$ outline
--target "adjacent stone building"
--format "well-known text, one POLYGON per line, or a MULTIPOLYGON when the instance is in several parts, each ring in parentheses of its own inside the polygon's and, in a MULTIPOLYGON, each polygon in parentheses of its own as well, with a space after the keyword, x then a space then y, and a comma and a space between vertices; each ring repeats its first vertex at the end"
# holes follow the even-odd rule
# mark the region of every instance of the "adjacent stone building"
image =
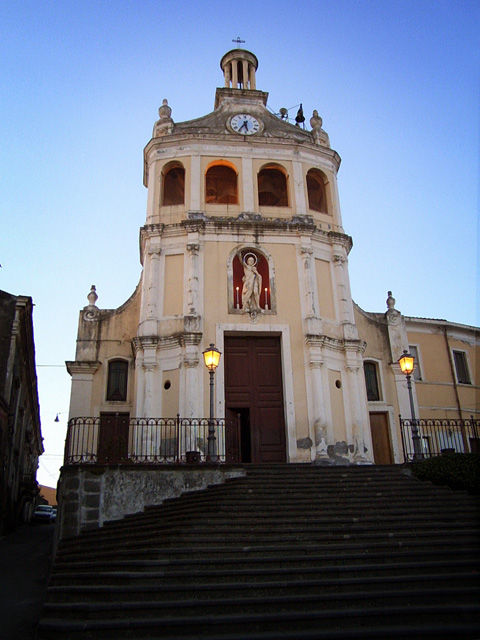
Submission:
POLYGON ((19 522, 30 520, 38 493, 36 478, 39 457, 43 452, 43 448, 40 424, 32 314, 33 308, 32 298, 22 296, 15 296, 0 290, 0 534, 15 526, 19 522))

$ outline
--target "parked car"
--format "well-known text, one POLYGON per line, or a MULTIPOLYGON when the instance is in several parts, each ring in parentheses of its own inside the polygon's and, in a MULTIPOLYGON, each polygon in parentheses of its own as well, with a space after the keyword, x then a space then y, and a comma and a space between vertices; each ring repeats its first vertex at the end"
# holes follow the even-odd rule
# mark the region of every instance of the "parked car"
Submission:
POLYGON ((33 521, 40 523, 50 523, 54 521, 55 517, 53 511, 53 507, 49 505, 38 505, 35 510, 33 514, 33 521))

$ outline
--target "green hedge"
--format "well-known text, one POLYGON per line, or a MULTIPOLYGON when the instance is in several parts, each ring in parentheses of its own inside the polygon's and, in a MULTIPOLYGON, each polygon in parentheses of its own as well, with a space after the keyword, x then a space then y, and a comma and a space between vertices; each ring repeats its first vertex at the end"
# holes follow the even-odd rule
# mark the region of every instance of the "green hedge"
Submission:
POLYGON ((445 454, 413 463, 413 473, 421 480, 430 481, 437 485, 447 486, 453 489, 460 489, 469 491, 471 493, 480 494, 480 454, 455 454, 445 454))

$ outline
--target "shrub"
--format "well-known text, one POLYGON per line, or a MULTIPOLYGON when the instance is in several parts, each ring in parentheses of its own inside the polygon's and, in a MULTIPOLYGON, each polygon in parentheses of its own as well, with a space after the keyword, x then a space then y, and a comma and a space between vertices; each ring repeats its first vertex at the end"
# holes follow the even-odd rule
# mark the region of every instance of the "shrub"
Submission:
POLYGON ((414 475, 421 480, 430 481, 437 485, 445 485, 453 489, 460 489, 469 491, 471 493, 480 494, 480 454, 463 454, 453 453, 430 458, 413 463, 412 467, 414 475))

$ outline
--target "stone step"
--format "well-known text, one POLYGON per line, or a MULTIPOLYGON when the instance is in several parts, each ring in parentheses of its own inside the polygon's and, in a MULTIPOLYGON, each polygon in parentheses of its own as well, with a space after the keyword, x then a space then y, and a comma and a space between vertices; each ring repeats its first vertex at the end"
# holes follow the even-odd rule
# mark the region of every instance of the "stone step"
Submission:
POLYGON ((134 585, 110 584, 100 584, 92 578, 90 584, 78 585, 69 584, 63 585, 50 585, 47 594, 49 602, 71 602, 133 600, 173 600, 199 598, 222 600, 226 597, 259 597, 296 594, 317 595, 342 593, 346 591, 363 593, 374 590, 400 590, 415 593, 433 586, 438 589, 479 588, 479 575, 473 572, 455 572, 449 567, 448 573, 424 573, 420 576, 384 574, 373 576, 350 577, 340 576, 335 579, 314 577, 307 580, 292 580, 287 576, 278 581, 248 581, 217 584, 212 581, 194 584, 144 584, 140 582, 134 585))
MULTIPOLYGON (((240 534, 233 535, 227 531, 222 534, 212 530, 203 536, 183 531, 169 539, 160 533, 150 536, 137 535, 128 540, 99 539, 96 544, 98 549, 115 550, 122 552, 128 552, 134 549, 149 546, 153 549, 168 549, 182 545, 192 546, 199 545, 208 547, 215 546, 224 546, 228 543, 236 546, 247 547, 262 545, 278 545, 305 544, 310 543, 323 545, 328 549, 329 545, 339 544, 339 540, 358 545, 367 544, 372 545, 380 538, 387 537, 392 543, 407 544, 413 541, 422 541, 427 544, 431 540, 440 542, 444 544, 458 545, 458 541, 466 538, 470 539, 479 536, 478 528, 441 530, 416 530, 407 528, 403 530, 393 530, 386 533, 375 529, 353 533, 349 532, 343 533, 340 537, 338 532, 318 532, 314 534, 306 529, 302 534, 298 532, 293 534, 287 532, 278 534, 272 532, 268 535, 251 535, 243 530, 240 534)), ((62 549, 74 549, 77 553, 82 549, 91 550, 91 543, 87 544, 81 539, 77 542, 72 542, 70 548, 65 544, 62 549)))
POLYGON ((480 607, 473 605, 452 604, 428 605, 419 604, 408 607, 398 606, 364 606, 356 608, 328 609, 301 611, 278 611, 271 613, 207 615, 201 616, 153 617, 137 619, 112 617, 96 620, 85 621, 82 617, 68 620, 43 618, 38 627, 40 634, 48 638, 89 639, 94 638, 132 638, 131 632, 134 628, 135 638, 167 638, 172 637, 209 638, 215 634, 220 638, 230 638, 232 633, 238 637, 251 638, 251 633, 277 632, 277 637, 283 637, 284 631, 297 633, 297 638, 305 637, 304 631, 316 632, 339 627, 350 630, 366 627, 370 629, 390 629, 396 626, 405 630, 422 627, 427 629, 433 618, 436 622, 437 629, 441 629, 455 621, 459 628, 471 633, 478 621, 480 607), (408 625, 404 622, 407 615, 408 625))
MULTIPOLYGON (((253 546, 217 545, 213 547, 207 543, 202 545, 198 543, 189 546, 175 547, 159 547, 153 544, 146 544, 125 549, 129 557, 141 559, 145 557, 147 559, 164 558, 166 562, 189 560, 193 562, 200 560, 207 562, 214 560, 224 563, 231 560, 248 558, 254 560, 258 558, 272 558, 278 561, 289 557, 308 558, 313 556, 330 557, 334 554, 341 558, 347 555, 370 554, 374 552, 387 556, 391 554, 404 553, 423 554, 430 553, 456 557, 459 548, 464 553, 477 553, 480 558, 480 538, 477 534, 465 535, 455 537, 456 546, 453 547, 451 538, 432 540, 427 540, 412 538, 406 542, 390 539, 384 540, 372 540, 370 544, 357 544, 346 541, 331 542, 326 549, 325 544, 301 544, 297 542, 291 544, 273 545, 261 544, 253 546)), ((117 548, 99 549, 88 547, 82 550, 72 544, 70 548, 65 548, 57 554, 57 564, 79 561, 118 558, 119 553, 117 548)))
MULTIPOLYGON (((155 510, 149 510, 143 513, 128 516, 122 521, 106 522, 104 526, 110 528, 128 528, 134 524, 151 523, 156 523, 160 521, 168 521, 174 518, 194 516, 198 517, 216 517, 221 515, 235 518, 256 516, 260 514, 278 518, 305 516, 307 509, 312 518, 342 516, 356 512, 370 516, 404 517, 409 516, 426 519, 431 515, 439 515, 452 519, 456 517, 465 518, 465 509, 464 505, 442 503, 441 505, 430 504, 425 506, 419 514, 418 505, 414 503, 391 505, 387 502, 376 502, 370 505, 361 502, 345 505, 336 503, 330 504, 323 502, 303 500, 299 506, 299 500, 289 503, 283 499, 280 505, 278 501, 268 503, 257 500, 252 502, 224 501, 217 502, 214 506, 209 503, 202 505, 193 503, 187 507, 165 508, 160 507, 155 510)), ((473 512, 469 517, 473 519, 477 516, 473 512)))
POLYGON ((165 617, 167 623, 169 618, 181 615, 198 616, 225 614, 237 614, 274 613, 280 611, 304 611, 328 609, 344 609, 346 603, 351 607, 396 605, 407 607, 427 601, 430 605, 448 604, 479 604, 480 588, 476 587, 449 588, 429 587, 414 591, 394 589, 390 590, 350 591, 316 594, 297 593, 293 595, 265 594, 261 596, 242 596, 232 597, 228 593, 217 599, 206 599, 197 593, 197 597, 166 601, 154 600, 119 600, 106 602, 101 601, 45 603, 45 615, 66 618, 73 614, 86 620, 100 619, 110 616, 117 618, 144 618, 152 615, 165 617))
MULTIPOLYGON (((87 584, 93 579, 108 584, 129 584, 139 583, 148 584, 163 583, 192 584, 204 582, 208 580, 219 583, 274 580, 281 580, 287 578, 298 581, 308 579, 319 572, 318 567, 276 567, 258 568, 253 565, 248 570, 226 567, 219 569, 183 570, 161 569, 154 571, 147 567, 143 570, 134 569, 121 571, 95 570, 89 574, 81 571, 54 572, 50 577, 50 585, 87 584)), ((321 570, 322 578, 352 577, 385 575, 408 576, 420 575, 424 572, 441 574, 448 570, 468 573, 472 571, 478 572, 478 567, 473 566, 471 559, 454 559, 433 561, 425 560, 413 562, 380 563, 367 561, 362 564, 333 564, 323 566, 321 570)))
POLYGON ((253 566, 257 568, 266 568, 273 565, 282 567, 317 567, 320 571, 324 565, 361 564, 365 561, 394 564, 398 562, 414 562, 418 560, 436 561, 441 559, 470 561, 474 567, 480 565, 480 546, 475 547, 456 549, 431 549, 411 550, 403 549, 389 552, 363 549, 355 552, 343 552, 332 558, 332 553, 301 555, 297 554, 261 556, 253 557, 248 553, 241 552, 236 555, 230 554, 221 556, 195 557, 169 558, 161 553, 149 553, 143 558, 130 554, 120 557, 116 553, 109 556, 97 554, 87 559, 78 560, 70 559, 56 561, 55 574, 68 571, 79 572, 123 570, 134 567, 140 570, 162 567, 188 570, 219 569, 228 566, 248 570, 253 566))
POLYGON ((235 536, 241 534, 269 536, 274 533, 277 537, 283 533, 292 534, 308 532, 309 536, 328 534, 354 535, 374 529, 387 535, 394 530, 397 535, 413 528, 420 534, 434 527, 441 528, 446 534, 463 526, 468 529, 480 531, 477 519, 473 517, 464 519, 432 516, 428 519, 411 517, 400 521, 397 517, 383 517, 376 515, 371 517, 367 515, 329 518, 309 518, 305 515, 297 518, 273 518, 257 516, 232 518, 208 518, 204 516, 190 522, 182 520, 167 522, 162 521, 126 529, 107 529, 101 539, 113 542, 121 539, 124 543, 142 536, 149 537, 157 535, 163 538, 181 535, 196 535, 200 537, 208 535, 213 531, 215 536, 224 535, 235 536), (184 531, 188 526, 188 532, 184 531))
POLYGON ((262 640, 330 638, 476 638, 480 613, 479 554, 480 549, 479 502, 475 497, 414 480, 398 468, 346 468, 325 469, 307 465, 247 466, 247 475, 204 490, 194 491, 75 538, 61 541, 50 582, 44 613, 38 631, 38 639, 99 640, 130 638, 156 639, 262 640))

